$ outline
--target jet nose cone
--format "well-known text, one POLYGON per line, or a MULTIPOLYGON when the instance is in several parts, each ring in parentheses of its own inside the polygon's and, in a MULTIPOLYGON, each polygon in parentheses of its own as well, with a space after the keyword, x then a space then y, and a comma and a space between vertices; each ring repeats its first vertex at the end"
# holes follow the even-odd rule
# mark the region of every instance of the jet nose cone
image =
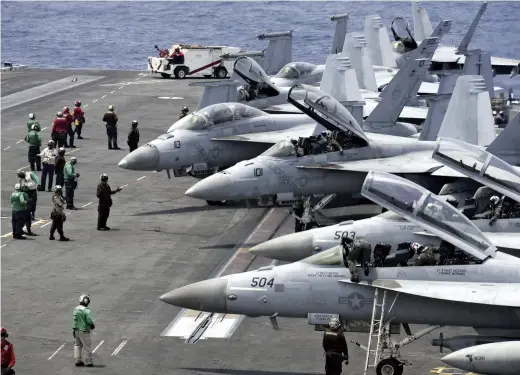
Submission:
POLYGON ((206 178, 198 182, 186 191, 185 194, 186 195, 193 198, 205 200, 225 200, 230 199, 229 193, 232 182, 231 178, 221 173, 217 173, 206 178))
POLYGON ((249 252, 263 257, 282 261, 295 262, 310 256, 313 254, 313 234, 308 232, 298 232, 272 239, 261 244, 255 246, 249 250, 249 252))
POLYGON ((152 171, 157 169, 159 162, 159 152, 157 148, 146 145, 140 147, 132 152, 121 160, 118 165, 121 168, 129 170, 144 171, 152 171))
POLYGON ((202 281, 179 288, 162 295, 159 299, 164 302, 172 305, 188 309, 210 312, 225 313, 227 308, 226 298, 227 284, 227 279, 217 278, 202 281))
POLYGON ((469 356, 470 352, 467 347, 465 348, 449 354, 440 359, 447 364, 453 367, 463 369, 467 368, 470 362, 469 356))

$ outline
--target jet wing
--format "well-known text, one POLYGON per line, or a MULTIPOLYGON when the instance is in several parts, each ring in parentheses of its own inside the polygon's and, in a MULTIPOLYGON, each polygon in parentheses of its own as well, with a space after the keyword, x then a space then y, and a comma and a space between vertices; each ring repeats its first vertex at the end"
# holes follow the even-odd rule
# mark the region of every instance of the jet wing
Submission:
POLYGON ((309 124, 307 125, 300 125, 289 129, 276 131, 245 134, 234 135, 215 138, 211 138, 211 140, 218 141, 252 142, 274 144, 285 139, 289 140, 293 139, 297 139, 300 137, 308 137, 324 129, 318 124, 313 125, 309 124))
MULTIPOLYGON (((375 280, 367 285, 373 288, 378 288, 420 297, 457 302, 509 307, 520 307, 520 301, 517 297, 520 290, 520 285, 516 283, 499 283, 499 284, 476 282, 423 281, 421 280, 375 280)), ((446 277, 457 277, 452 273, 456 271, 460 273, 456 276, 464 277, 463 273, 467 272, 464 268, 458 269, 451 267, 444 267, 440 266, 435 269, 441 274, 446 273, 446 277)), ((340 280, 340 282, 352 284, 349 280, 340 280)), ((364 285, 363 282, 357 285, 364 285)))
POLYGON ((440 163, 430 158, 431 151, 420 151, 402 155, 386 158, 339 162, 335 163, 333 162, 298 166, 298 168, 307 169, 320 169, 344 171, 355 172, 369 172, 373 170, 380 172, 384 172, 398 174, 412 173, 417 174, 425 173, 430 174, 443 166, 440 163))

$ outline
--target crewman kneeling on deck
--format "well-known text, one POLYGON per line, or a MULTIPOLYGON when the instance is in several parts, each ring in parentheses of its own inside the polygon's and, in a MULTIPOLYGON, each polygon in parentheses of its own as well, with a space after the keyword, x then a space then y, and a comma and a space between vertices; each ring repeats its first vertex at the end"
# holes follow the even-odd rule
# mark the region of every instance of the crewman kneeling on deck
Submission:
POLYGON ((326 357, 325 370, 327 375, 340 375, 342 372, 342 362, 344 361, 348 366, 349 360, 348 349, 345 337, 343 333, 341 322, 336 318, 332 318, 329 323, 329 328, 324 333, 322 346, 325 352, 326 357))
POLYGON ((73 336, 75 341, 74 350, 75 365, 78 367, 82 366, 93 367, 92 361, 91 338, 90 332, 95 328, 94 322, 91 316, 91 312, 88 306, 90 303, 90 298, 88 294, 82 294, 79 298, 79 305, 73 310, 73 336), (85 363, 82 359, 82 350, 85 349, 85 363))
POLYGON ((351 274, 351 281, 358 283, 359 281, 359 272, 356 266, 357 262, 365 268, 365 274, 368 275, 369 270, 368 265, 370 261, 371 253, 371 248, 370 244, 364 241, 360 240, 354 240, 345 233, 342 236, 341 244, 343 248, 343 257, 344 261, 348 267, 351 274))
POLYGON ((1 336, 1 375, 15 375, 13 368, 16 362, 15 356, 14 349, 13 345, 7 340, 8 334, 6 328, 2 327, 0 332, 1 336))

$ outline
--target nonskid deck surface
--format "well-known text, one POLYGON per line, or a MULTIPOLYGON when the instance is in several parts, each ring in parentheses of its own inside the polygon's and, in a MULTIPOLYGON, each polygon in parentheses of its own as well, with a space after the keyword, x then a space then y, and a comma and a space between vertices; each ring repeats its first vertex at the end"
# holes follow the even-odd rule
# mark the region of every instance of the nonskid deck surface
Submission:
MULTIPOLYGON (((201 333, 201 339, 195 345, 185 344, 186 339, 175 325, 178 318, 188 318, 193 314, 160 302, 157 297, 169 290, 225 272, 238 272, 271 263, 267 260, 247 258, 247 249, 257 242, 291 232, 294 225, 283 209, 249 208, 244 205, 217 207, 184 196, 184 192, 196 181, 189 177, 168 180, 165 173, 136 172, 119 169, 116 165, 128 151, 126 136, 132 120, 138 119, 142 144, 159 136, 175 121, 183 105, 195 110, 202 89, 188 86, 189 80, 166 80, 138 72, 90 70, 55 70, 25 69, 2 73, 2 101, 10 104, 2 113, 1 136, 2 210, 1 214, 2 290, 2 325, 6 327, 16 348, 16 372, 36 374, 69 374, 84 371, 73 367, 72 311, 81 293, 88 292, 92 298, 91 308, 97 325, 92 337, 95 364, 103 374, 193 374, 197 373, 236 374, 308 374, 323 373, 324 360, 321 347, 321 334, 302 320, 279 319, 281 332, 273 331, 267 318, 252 319, 233 316, 223 317, 221 324, 201 333), (76 169, 81 175, 75 198, 78 211, 68 211, 65 232, 72 242, 49 241, 51 193, 39 191, 36 218, 32 230, 40 235, 21 242, 12 239, 9 200, 19 167, 28 170, 25 121, 32 111, 44 129, 41 135, 45 144, 50 137, 50 127, 56 112, 66 106, 72 107, 76 99, 82 100, 87 122, 84 126, 84 140, 76 140, 77 149, 67 149, 67 155, 79 158, 76 169), (96 231, 97 213, 96 187, 101 173, 108 173, 110 187, 125 186, 115 197, 108 224, 112 232, 96 231), (110 104, 115 105, 119 120, 119 151, 108 150, 105 128, 101 118, 110 104), (237 257, 228 265, 229 259, 238 251, 237 257)), ((430 336, 404 350, 416 366, 407 373, 426 374, 442 365, 438 350, 429 345, 430 336)), ((350 344, 351 364, 343 374, 358 374, 364 363, 364 352, 350 344)), ((349 338, 365 342, 366 334, 350 334, 349 338)))

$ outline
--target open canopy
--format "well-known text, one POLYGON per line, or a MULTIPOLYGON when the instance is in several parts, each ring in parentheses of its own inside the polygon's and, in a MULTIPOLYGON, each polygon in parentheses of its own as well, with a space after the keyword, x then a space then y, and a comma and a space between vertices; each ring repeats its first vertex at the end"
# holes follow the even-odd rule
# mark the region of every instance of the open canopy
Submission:
POLYGON ((256 61, 246 56, 242 56, 244 57, 240 57, 235 61, 233 70, 248 84, 255 87, 261 87, 263 93, 268 96, 274 96, 279 95, 280 91, 276 88, 269 78, 265 72, 256 61))
POLYGON ((427 230, 478 259, 483 260, 490 256, 495 257, 496 249, 492 243, 472 222, 453 206, 448 203, 442 201, 435 195, 426 189, 406 179, 388 173, 371 171, 367 176, 362 188, 362 195, 376 203, 403 216, 410 221, 418 223, 427 230))
POLYGON ((201 109, 179 120, 169 128, 168 133, 178 129, 191 130, 202 130, 211 127, 221 125, 228 122, 262 116, 267 116, 268 114, 260 110, 241 103, 219 103, 201 109))
POLYGON ((520 202, 520 173, 508 163, 486 151, 481 147, 461 141, 448 138, 440 138, 435 149, 432 158, 457 171, 519 202, 520 202))
POLYGON ((289 92, 288 97, 288 101, 310 117, 318 122, 329 130, 350 131, 356 136, 364 141, 368 144, 369 141, 361 127, 347 109, 343 106, 335 99, 318 88, 308 85, 300 84, 292 87, 289 92), (300 102, 303 96, 303 104, 300 102))

